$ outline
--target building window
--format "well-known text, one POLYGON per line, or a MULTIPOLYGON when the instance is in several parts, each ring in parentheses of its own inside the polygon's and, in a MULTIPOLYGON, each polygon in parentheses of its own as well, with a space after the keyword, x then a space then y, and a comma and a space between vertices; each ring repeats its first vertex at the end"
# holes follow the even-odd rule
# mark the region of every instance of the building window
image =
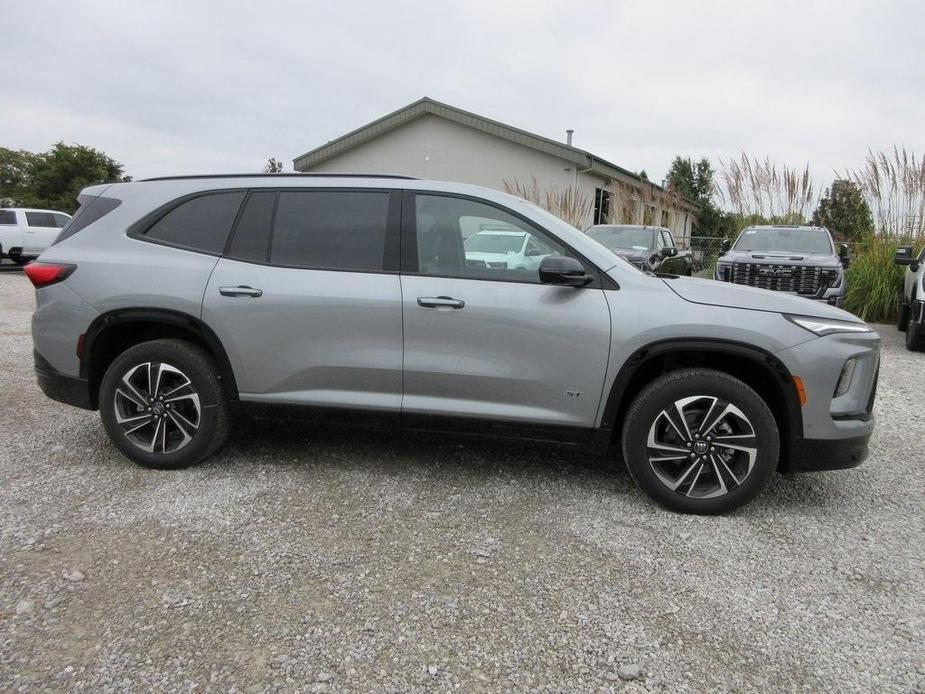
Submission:
POLYGON ((655 219, 655 207, 651 205, 645 204, 643 212, 643 225, 648 226, 654 225, 655 219))
POLYGON ((662 210, 661 215, 661 221, 660 226, 666 228, 670 228, 670 213, 666 210, 662 210))
POLYGON ((606 224, 609 218, 610 214, 611 192, 601 188, 595 188, 595 198, 593 224, 606 224))

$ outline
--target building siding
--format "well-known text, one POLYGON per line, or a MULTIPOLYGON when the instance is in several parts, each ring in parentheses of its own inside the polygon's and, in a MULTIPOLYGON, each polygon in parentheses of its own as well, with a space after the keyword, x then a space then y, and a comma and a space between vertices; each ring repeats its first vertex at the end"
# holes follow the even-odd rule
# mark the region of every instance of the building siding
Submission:
MULTIPOLYGON (((583 170, 575 163, 548 153, 433 114, 428 113, 351 146, 318 163, 299 169, 318 173, 331 172, 356 173, 392 173, 428 179, 454 181, 478 185, 505 191, 505 182, 530 185, 535 177, 541 189, 566 189, 577 184, 578 190, 593 204, 596 188, 607 186, 607 180, 583 170)), ((675 233, 683 237, 684 213, 671 214, 675 233)), ((592 225, 593 210, 583 222, 582 229, 592 225)))

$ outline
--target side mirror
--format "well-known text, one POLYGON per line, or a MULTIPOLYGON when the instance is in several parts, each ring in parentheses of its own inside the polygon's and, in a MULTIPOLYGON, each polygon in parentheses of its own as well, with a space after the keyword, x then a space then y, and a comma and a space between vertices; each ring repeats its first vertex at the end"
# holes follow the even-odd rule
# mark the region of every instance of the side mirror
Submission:
POLYGON ((840 244, 839 251, 838 255, 844 268, 848 268, 850 264, 849 251, 847 244, 840 244))
POLYGON ((547 256, 541 262, 539 270, 540 283, 564 286, 581 287, 593 281, 592 276, 586 273, 583 265, 577 259, 566 256, 547 256))
POLYGON ((674 247, 667 246, 662 248, 661 253, 662 257, 667 258, 673 257, 677 255, 677 249, 674 247))
POLYGON ((731 239, 726 238, 721 241, 721 249, 723 253, 728 252, 731 248, 731 239))
POLYGON ((894 264, 902 266, 910 266, 916 263, 916 259, 913 254, 914 248, 910 246, 906 246, 904 247, 898 247, 894 257, 894 264))

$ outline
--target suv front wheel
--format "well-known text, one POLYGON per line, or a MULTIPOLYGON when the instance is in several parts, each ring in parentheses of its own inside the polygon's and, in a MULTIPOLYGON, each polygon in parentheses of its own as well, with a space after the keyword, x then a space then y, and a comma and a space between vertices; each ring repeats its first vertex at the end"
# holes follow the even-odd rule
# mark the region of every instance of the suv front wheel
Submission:
POLYGON ((624 421, 622 440, 624 458, 631 475, 643 490, 661 504, 675 511, 704 514, 724 513, 748 502, 764 489, 777 465, 780 446, 779 432, 774 417, 764 400, 745 383, 725 373, 709 369, 693 368, 674 371, 657 378, 643 389, 632 403, 624 421))
POLYGON ((201 462, 221 446, 228 435, 228 405, 221 386, 217 369, 210 355, 199 346, 182 340, 162 339, 142 343, 130 348, 117 357, 108 368, 101 383, 99 405, 104 426, 113 442, 126 456, 145 467, 164 469, 182 468, 201 462))

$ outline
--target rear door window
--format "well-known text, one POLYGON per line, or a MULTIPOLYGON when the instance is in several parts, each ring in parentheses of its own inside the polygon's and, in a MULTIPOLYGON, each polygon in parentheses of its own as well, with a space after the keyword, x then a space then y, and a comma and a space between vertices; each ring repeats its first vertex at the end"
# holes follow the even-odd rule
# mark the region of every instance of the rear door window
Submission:
POLYGON ((390 194, 388 192, 372 191, 314 190, 310 191, 283 191, 279 194, 271 243, 270 263, 283 266, 319 269, 369 271, 383 271, 390 194))
POLYGON ((224 249, 229 233, 245 196, 246 190, 225 192, 209 193, 182 202, 162 217, 150 227, 145 236, 150 239, 191 250, 215 254, 221 254, 224 249))
POLYGON ((17 223, 15 211, 11 210, 0 210, 0 225, 16 225, 17 223))
POLYGON ((28 226, 32 227, 55 228, 58 226, 52 213, 44 212, 25 212, 28 226))

